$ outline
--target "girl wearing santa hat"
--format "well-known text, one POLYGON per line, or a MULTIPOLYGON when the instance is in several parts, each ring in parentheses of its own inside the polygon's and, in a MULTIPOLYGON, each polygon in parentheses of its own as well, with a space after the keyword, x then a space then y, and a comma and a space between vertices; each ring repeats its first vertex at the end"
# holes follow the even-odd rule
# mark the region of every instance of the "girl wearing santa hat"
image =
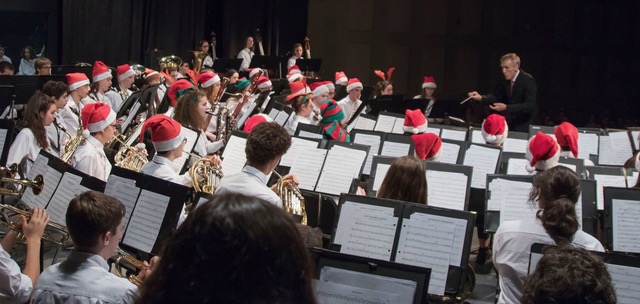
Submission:
POLYGON ((24 111, 23 119, 21 123, 24 128, 20 132, 16 137, 11 146, 8 154, 7 165, 16 164, 20 165, 21 176, 25 178, 38 155, 41 149, 45 149, 48 152, 58 156, 49 143, 45 128, 53 123, 56 117, 57 106, 52 98, 37 90, 36 93, 30 98, 24 111))
POLYGON ((87 96, 90 90, 90 81, 84 73, 70 73, 66 75, 69 92, 69 97, 67 103, 64 108, 59 111, 60 119, 68 132, 75 136, 82 127, 81 124, 81 117, 80 113, 82 109, 83 105, 81 101, 83 99, 87 96))
POLYGON ((107 181, 112 166, 106 156, 104 150, 104 145, 113 139, 117 129, 116 118, 116 114, 107 103, 91 103, 83 107, 81 115, 82 117, 83 135, 85 139, 83 143, 78 147, 73 156, 71 162, 72 166, 84 173, 102 180, 107 181))
POLYGON ((104 63, 100 61, 96 61, 93 67, 92 75, 92 79, 91 90, 87 98, 83 98, 82 102, 84 105, 95 102, 107 102, 107 99, 105 98, 105 94, 110 88, 112 84, 112 77, 111 70, 104 63))
POLYGON ((291 105, 295 113, 287 122, 285 126, 284 126, 287 131, 289 135, 293 136, 297 128, 299 123, 306 124, 310 124, 311 122, 308 118, 311 114, 313 109, 313 105, 311 100, 313 96, 312 94, 300 94, 287 99, 287 103, 291 105))
POLYGON ((424 113, 425 117, 428 117, 429 122, 434 123, 440 123, 442 119, 440 118, 433 118, 429 117, 430 114, 436 102, 435 91, 437 89, 437 85, 433 76, 425 76, 423 80, 421 94, 414 97, 414 99, 423 99, 430 100, 424 113))
POLYGON ((200 131, 201 133, 194 149, 194 152, 201 156, 212 154, 221 149, 224 145, 222 139, 217 139, 214 134, 206 131, 207 126, 206 115, 208 101, 206 95, 203 91, 191 91, 178 98, 176 108, 175 107, 174 119, 184 126, 200 131))

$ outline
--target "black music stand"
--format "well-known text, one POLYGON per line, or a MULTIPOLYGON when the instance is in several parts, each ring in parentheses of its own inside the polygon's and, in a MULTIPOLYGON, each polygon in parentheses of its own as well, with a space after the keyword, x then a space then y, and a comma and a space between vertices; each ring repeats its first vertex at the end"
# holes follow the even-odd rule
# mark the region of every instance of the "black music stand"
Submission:
POLYGON ((367 103, 372 110, 367 114, 377 116, 380 111, 385 111, 405 115, 407 109, 413 110, 420 109, 423 113, 428 105, 428 100, 422 99, 415 99, 406 100, 401 102, 391 99, 378 99, 368 100, 367 103))
POLYGON ((249 68, 260 68, 264 70, 277 70, 280 63, 282 59, 280 57, 276 56, 260 56, 256 55, 252 57, 249 68))
POLYGON ((217 73, 225 73, 230 69, 234 69, 238 71, 242 63, 242 59, 232 58, 219 58, 214 61, 212 69, 217 73))
POLYGON ((318 59, 314 58, 315 59, 298 59, 296 60, 296 64, 300 69, 301 72, 314 72, 319 73, 322 62, 322 59, 318 59))

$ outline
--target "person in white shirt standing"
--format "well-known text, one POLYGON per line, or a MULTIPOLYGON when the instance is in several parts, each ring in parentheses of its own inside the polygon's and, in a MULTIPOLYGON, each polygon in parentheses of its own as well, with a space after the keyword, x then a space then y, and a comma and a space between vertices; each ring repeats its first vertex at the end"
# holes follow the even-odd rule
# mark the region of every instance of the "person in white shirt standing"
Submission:
POLYGON ((239 59, 243 59, 240 69, 241 72, 245 72, 249 70, 250 63, 253 56, 254 56, 254 51, 253 53, 252 49, 254 45, 254 39, 250 36, 246 38, 245 48, 238 53, 237 58, 239 59))
POLYGON ((353 115, 357 115, 359 113, 354 113, 359 107, 363 103, 360 99, 363 88, 363 85, 358 78, 353 78, 348 81, 347 89, 348 95, 337 103, 342 109, 346 117, 342 121, 343 124, 347 124, 353 115))
POLYGON ((72 157, 72 166, 84 173, 102 180, 107 181, 112 166, 105 155, 104 148, 104 144, 112 140, 116 131, 116 115, 107 103, 92 103, 85 106, 82 111, 82 118, 84 142, 79 146, 72 157))

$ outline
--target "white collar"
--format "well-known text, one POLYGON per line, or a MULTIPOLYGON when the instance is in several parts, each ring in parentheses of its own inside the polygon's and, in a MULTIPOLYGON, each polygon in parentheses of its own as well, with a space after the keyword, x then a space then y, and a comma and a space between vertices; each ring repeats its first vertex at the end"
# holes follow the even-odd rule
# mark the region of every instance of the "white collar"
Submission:
POLYGON ((94 137, 92 136, 88 136, 90 137, 86 138, 86 141, 102 151, 102 150, 104 147, 104 145, 94 137))
POLYGON ((520 70, 518 70, 512 79, 511 82, 515 82, 518 76, 519 76, 520 70))

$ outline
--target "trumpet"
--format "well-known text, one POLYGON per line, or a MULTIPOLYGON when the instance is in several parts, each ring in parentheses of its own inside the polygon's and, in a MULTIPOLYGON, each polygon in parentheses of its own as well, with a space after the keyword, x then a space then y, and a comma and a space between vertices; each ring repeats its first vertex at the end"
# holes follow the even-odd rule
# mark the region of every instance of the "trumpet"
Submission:
POLYGON ((285 180, 279 173, 274 170, 273 172, 279 179, 276 185, 276 189, 274 190, 278 196, 282 199, 285 211, 291 214, 296 218, 300 218, 299 223, 303 225, 307 225, 307 214, 306 212, 304 198, 300 191, 298 187, 293 181, 289 180, 285 180))
POLYGON ((5 183, 16 184, 24 186, 19 190, 15 190, 7 187, 5 188, 0 188, 0 195, 19 196, 23 194, 27 187, 32 188, 34 194, 37 195, 41 193, 44 188, 44 179, 42 175, 37 175, 33 180, 23 179, 17 179, 9 177, 1 177, 0 182, 5 183))
POLYGON ((0 177, 4 177, 11 178, 15 177, 15 176, 18 172, 18 164, 14 163, 7 167, 0 167, 0 177))
MULTIPOLYGON (((29 219, 32 216, 33 210, 24 210, 10 205, 0 204, 0 211, 2 214, 2 219, 1 224, 6 226, 10 229, 18 232, 18 239, 26 240, 22 232, 21 226, 16 222, 10 221, 9 218, 15 215, 22 215, 29 219), (13 215, 6 214, 10 212, 13 215)), ((69 233, 65 226, 50 221, 46 226, 55 231, 55 233, 49 232, 45 232, 42 237, 43 240, 53 243, 59 246, 65 246, 69 237, 69 233)))
POLYGON ((139 270, 147 270, 148 266, 144 264, 144 263, 125 251, 118 247, 117 249, 118 257, 115 262, 116 272, 119 277, 126 278, 132 283, 137 286, 141 285, 143 281, 140 277, 134 274, 127 276, 121 264, 121 261, 124 261, 130 264, 135 268, 139 270))

